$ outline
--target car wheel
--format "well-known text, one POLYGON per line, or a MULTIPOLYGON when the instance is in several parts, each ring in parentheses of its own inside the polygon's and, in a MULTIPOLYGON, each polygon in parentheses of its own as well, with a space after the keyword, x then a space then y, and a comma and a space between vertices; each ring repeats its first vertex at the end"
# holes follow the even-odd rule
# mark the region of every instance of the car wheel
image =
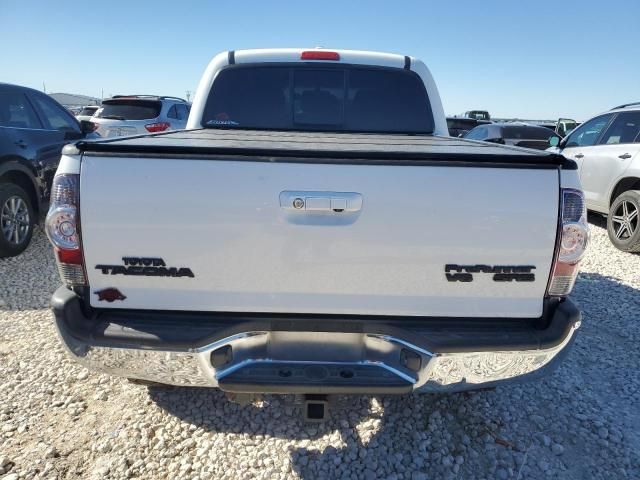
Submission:
POLYGON ((631 190, 623 193, 615 199, 611 206, 607 220, 607 229, 609 237, 614 246, 619 249, 626 252, 640 252, 640 191, 631 190))
POLYGON ((4 183, 0 185, 0 258, 8 257, 17 255, 24 251, 29 244, 32 236, 35 220, 35 216, 30 197, 22 188, 16 185, 8 183, 4 183))

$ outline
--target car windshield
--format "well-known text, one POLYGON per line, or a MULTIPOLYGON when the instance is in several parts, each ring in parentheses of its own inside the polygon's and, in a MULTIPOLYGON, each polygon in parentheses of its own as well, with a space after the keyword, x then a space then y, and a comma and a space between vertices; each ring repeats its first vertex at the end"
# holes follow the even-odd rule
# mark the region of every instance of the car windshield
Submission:
POLYGON ((511 126, 502 128, 502 133, 503 138, 508 139, 544 140, 548 140, 551 136, 557 136, 554 132, 544 127, 524 126, 511 126))
POLYGON ((420 77, 413 72, 401 69, 348 66, 252 66, 233 66, 220 72, 214 82, 204 110, 202 125, 208 128, 233 128, 317 131, 338 131, 384 133, 407 133, 428 134, 433 132, 433 117, 426 91, 420 77))
POLYGON ((102 110, 97 113, 96 117, 101 118, 127 120, 140 120, 153 119, 159 116, 162 105, 160 101, 151 100, 120 99, 116 100, 108 100, 104 101, 102 110))

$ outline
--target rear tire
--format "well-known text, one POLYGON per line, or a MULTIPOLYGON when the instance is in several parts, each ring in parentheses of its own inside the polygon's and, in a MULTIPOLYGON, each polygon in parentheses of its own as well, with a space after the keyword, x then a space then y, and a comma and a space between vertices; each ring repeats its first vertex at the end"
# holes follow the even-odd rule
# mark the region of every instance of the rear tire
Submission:
POLYGON ((607 229, 609 237, 614 246, 620 250, 633 253, 640 252, 640 191, 634 190, 630 190, 623 193, 616 198, 612 204, 607 219, 607 229))
POLYGON ((35 214, 31 200, 28 194, 20 186, 9 183, 2 183, 0 186, 0 258, 10 257, 15 256, 23 252, 29 244, 32 237, 35 220, 35 214))

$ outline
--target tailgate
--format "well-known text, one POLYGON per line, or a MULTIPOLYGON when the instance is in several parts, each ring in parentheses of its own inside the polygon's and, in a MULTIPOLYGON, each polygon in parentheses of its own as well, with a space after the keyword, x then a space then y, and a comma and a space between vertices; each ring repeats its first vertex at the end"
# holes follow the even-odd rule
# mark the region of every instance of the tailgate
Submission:
POLYGON ((559 180, 558 169, 498 168, 467 166, 275 163, 237 160, 100 156, 94 153, 83 156, 81 172, 81 221, 85 257, 91 291, 91 304, 96 307, 168 310, 483 317, 539 317, 554 252, 558 214, 559 180), (127 298, 110 303, 98 300, 97 291, 114 287, 127 298), (305 205, 295 209, 294 202, 299 198, 305 205))

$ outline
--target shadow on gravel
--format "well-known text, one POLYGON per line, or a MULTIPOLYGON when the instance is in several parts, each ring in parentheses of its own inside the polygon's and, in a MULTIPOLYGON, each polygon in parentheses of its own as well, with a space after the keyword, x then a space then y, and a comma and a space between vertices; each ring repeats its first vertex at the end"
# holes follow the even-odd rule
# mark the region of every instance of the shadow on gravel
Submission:
POLYGON ((607 228, 607 218, 603 215, 591 212, 588 212, 588 222, 598 227, 602 228, 606 230, 607 228))
POLYGON ((207 431, 240 434, 259 444, 271 437, 296 442, 287 446, 293 468, 301 478, 386 478, 404 472, 409 478, 464 478, 470 475, 489 478, 536 478, 549 475, 572 479, 600 476, 603 467, 601 457, 627 470, 620 478, 633 478, 639 471, 635 452, 640 451, 639 389, 640 379, 637 368, 640 358, 636 346, 640 338, 640 296, 638 291, 609 277, 587 273, 581 275, 572 296, 584 311, 584 320, 573 349, 558 371, 542 381, 504 386, 492 391, 439 395, 368 397, 359 396, 341 397, 327 422, 319 424, 304 423, 300 408, 288 396, 265 396, 262 402, 243 406, 228 401, 221 391, 207 389, 149 388, 150 398, 168 413, 207 431))
MULTIPOLYGON (((501 424, 486 420, 484 414, 468 403, 471 398, 478 398, 474 405, 484 405, 491 392, 462 393, 449 395, 401 396, 345 396, 334 398, 328 421, 321 423, 307 423, 303 421, 302 408, 292 396, 264 396, 261 402, 243 406, 231 402, 218 390, 149 387, 149 395, 157 405, 183 420, 208 431, 250 435, 258 444, 267 436, 297 442, 287 447, 293 469, 301 478, 310 479, 327 478, 385 478, 395 473, 424 471, 428 461, 425 455, 431 444, 429 428, 441 430, 443 425, 450 424, 451 428, 447 430, 447 442, 454 446, 446 455, 438 451, 432 453, 429 460, 451 471, 471 440, 465 425, 474 424, 482 434, 490 436, 492 442, 500 441, 497 432, 501 424)), ((426 478, 415 474, 412 478, 426 478)))

